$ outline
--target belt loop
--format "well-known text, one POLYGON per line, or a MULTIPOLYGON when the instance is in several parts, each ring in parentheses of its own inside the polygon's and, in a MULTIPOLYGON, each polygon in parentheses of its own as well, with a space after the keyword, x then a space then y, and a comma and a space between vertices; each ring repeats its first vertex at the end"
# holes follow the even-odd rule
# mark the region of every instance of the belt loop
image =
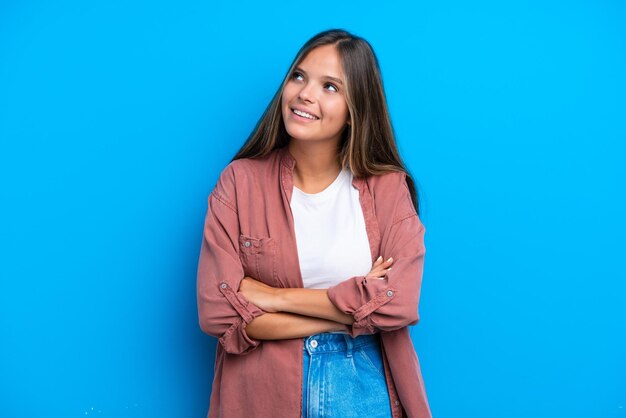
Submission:
POLYGON ((348 358, 352 357, 352 353, 353 343, 351 336, 348 334, 344 334, 344 338, 346 343, 347 348, 347 352, 346 355, 348 358))
POLYGON ((313 336, 308 336, 303 339, 303 344, 304 348, 311 357, 312 353, 310 347, 309 349, 309 344, 308 344, 312 337, 313 336))

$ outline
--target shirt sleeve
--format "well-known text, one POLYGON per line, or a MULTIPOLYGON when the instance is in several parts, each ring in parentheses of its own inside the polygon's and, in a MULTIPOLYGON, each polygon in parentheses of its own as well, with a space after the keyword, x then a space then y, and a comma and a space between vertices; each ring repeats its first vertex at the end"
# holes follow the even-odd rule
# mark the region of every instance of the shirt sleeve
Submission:
POLYGON ((207 334, 216 337, 227 353, 236 354, 246 354, 256 348, 262 342, 248 336, 245 330, 246 325, 265 312, 249 301, 238 291, 240 283, 244 276, 243 268, 238 253, 239 224, 236 206, 228 196, 233 196, 234 178, 228 166, 221 175, 215 188, 209 196, 197 272, 197 303, 200 329, 207 334))
POLYGON ((384 279, 368 279, 364 276, 354 276, 327 289, 328 296, 332 303, 345 313, 352 315, 355 321, 352 325, 351 333, 353 337, 363 334, 370 334, 380 331, 393 331, 411 325, 415 325, 419 320, 418 306, 422 280, 425 251, 424 239, 425 229, 413 205, 408 187, 402 174, 401 183, 397 185, 392 221, 386 228, 381 237, 381 254, 385 260, 392 256, 394 260, 384 279))

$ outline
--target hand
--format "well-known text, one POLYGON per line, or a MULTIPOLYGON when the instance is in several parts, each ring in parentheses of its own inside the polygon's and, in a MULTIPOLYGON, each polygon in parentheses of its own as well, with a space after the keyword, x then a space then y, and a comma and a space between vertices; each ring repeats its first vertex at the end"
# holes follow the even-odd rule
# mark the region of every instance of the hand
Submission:
POLYGON ((392 257, 385 261, 384 262, 381 255, 375 262, 373 266, 371 271, 366 275, 366 279, 377 279, 381 280, 385 279, 385 274, 386 276, 387 271, 391 269, 390 265, 394 262, 392 257))
POLYGON ((279 312, 275 307, 279 289, 270 286, 249 276, 245 276, 240 284, 239 291, 252 303, 261 309, 266 312, 279 312))

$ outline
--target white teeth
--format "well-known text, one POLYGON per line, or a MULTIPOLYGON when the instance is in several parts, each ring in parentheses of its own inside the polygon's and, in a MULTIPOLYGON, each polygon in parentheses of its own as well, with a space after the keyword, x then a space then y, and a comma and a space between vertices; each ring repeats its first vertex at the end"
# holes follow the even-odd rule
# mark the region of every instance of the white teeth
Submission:
POLYGON ((300 116, 314 120, 315 120, 318 118, 314 116, 305 112, 295 109, 293 109, 293 112, 298 115, 300 116))

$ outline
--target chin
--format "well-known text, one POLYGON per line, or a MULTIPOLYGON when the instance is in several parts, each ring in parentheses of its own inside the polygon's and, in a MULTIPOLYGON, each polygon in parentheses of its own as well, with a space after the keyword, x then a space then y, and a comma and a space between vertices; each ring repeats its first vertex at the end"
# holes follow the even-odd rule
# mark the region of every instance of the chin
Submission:
POLYGON ((312 131, 306 126, 303 126, 296 123, 285 122, 284 125, 286 130, 289 135, 293 137, 297 137, 310 136, 312 131))
POLYGON ((308 140, 315 140, 315 138, 311 138, 311 136, 309 135, 303 134, 299 132, 291 130, 287 130, 289 137, 295 140, 307 141, 308 140))

